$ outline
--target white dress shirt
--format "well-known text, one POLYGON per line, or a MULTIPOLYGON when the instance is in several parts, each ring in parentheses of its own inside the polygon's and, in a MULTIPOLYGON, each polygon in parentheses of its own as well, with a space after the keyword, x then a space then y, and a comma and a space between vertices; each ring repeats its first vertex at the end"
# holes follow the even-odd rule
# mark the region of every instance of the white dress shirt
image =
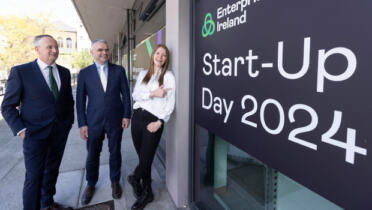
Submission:
POLYGON ((165 123, 169 120, 170 116, 174 109, 175 103, 175 79, 173 74, 169 70, 165 73, 163 83, 164 89, 171 88, 164 97, 160 98, 161 97, 154 97, 150 98, 150 93, 158 88, 159 86, 158 80, 160 75, 160 70, 156 75, 152 75, 152 76, 147 84, 142 83, 144 78, 147 73, 147 70, 144 70, 139 73, 135 87, 132 96, 134 101, 133 109, 142 108, 154 115, 158 118, 164 120, 165 123))
MULTIPOLYGON (((104 65, 104 70, 106 78, 108 78, 108 63, 107 61, 104 65)), ((100 68, 101 64, 95 62, 95 64, 97 68, 97 71, 99 77, 100 75, 100 68)))
MULTIPOLYGON (((37 63, 40 69, 42 74, 43 74, 45 80, 49 87, 50 88, 49 71, 48 65, 39 59, 37 59, 37 63)), ((61 82, 57 67, 55 63, 54 63, 50 66, 54 67, 52 69, 53 75, 58 87, 58 90, 60 90, 61 84, 61 82)))

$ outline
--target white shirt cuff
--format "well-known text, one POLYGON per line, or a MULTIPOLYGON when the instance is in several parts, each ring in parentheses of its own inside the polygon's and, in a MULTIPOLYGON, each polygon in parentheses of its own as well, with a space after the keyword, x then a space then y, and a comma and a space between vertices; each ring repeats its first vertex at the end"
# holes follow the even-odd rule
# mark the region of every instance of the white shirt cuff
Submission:
POLYGON ((18 132, 17 135, 18 136, 20 136, 21 133, 27 129, 25 128, 24 128, 18 132))
POLYGON ((147 92, 149 93, 143 94, 142 100, 149 100, 150 98, 150 96, 151 92, 147 92))

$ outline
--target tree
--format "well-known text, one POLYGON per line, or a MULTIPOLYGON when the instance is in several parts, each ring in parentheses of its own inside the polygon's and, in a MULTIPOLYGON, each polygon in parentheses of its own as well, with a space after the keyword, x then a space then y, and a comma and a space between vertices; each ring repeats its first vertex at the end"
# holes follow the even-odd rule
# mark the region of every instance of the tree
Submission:
POLYGON ((34 19, 26 17, 8 16, 0 16, 0 35, 2 40, 0 52, 0 62, 1 64, 0 69, 7 70, 8 74, 12 66, 28 62, 36 58, 37 56, 32 42, 35 35, 43 34, 46 27, 50 27, 49 21, 46 17, 40 16, 34 19))
POLYGON ((87 49, 80 52, 76 52, 73 56, 72 67, 77 69, 81 69, 93 63, 93 58, 90 53, 87 49))

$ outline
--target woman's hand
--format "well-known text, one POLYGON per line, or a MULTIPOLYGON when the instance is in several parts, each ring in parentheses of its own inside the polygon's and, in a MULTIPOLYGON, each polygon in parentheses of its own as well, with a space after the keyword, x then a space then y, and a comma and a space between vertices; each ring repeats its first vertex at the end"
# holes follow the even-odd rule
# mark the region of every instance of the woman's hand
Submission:
POLYGON ((150 93, 150 98, 155 97, 160 97, 160 98, 164 97, 169 90, 171 90, 171 88, 164 88, 164 85, 159 86, 156 90, 155 90, 150 93))
POLYGON ((157 121, 149 123, 147 126, 147 130, 152 133, 154 133, 161 127, 162 123, 160 120, 157 120, 157 121))

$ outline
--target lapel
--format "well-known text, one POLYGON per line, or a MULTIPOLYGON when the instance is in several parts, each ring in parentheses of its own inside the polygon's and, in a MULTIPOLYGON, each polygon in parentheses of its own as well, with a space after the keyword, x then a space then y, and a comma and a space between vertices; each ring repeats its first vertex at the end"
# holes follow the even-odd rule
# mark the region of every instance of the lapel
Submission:
POLYGON ((58 71, 60 79, 61 85, 58 93, 58 97, 57 102, 60 98, 60 96, 62 92, 62 90, 64 90, 66 84, 66 80, 65 82, 62 72, 62 67, 56 64, 58 71))
POLYGON ((40 84, 42 90, 46 90, 45 91, 48 95, 54 99, 52 92, 51 92, 49 87, 39 67, 37 63, 37 60, 35 60, 32 65, 33 65, 33 75, 35 76, 36 80, 36 84, 40 84))
POLYGON ((114 66, 110 63, 108 63, 108 76, 107 81, 106 94, 108 91, 110 86, 110 82, 111 83, 114 76, 113 73, 114 73, 113 68, 114 66))

